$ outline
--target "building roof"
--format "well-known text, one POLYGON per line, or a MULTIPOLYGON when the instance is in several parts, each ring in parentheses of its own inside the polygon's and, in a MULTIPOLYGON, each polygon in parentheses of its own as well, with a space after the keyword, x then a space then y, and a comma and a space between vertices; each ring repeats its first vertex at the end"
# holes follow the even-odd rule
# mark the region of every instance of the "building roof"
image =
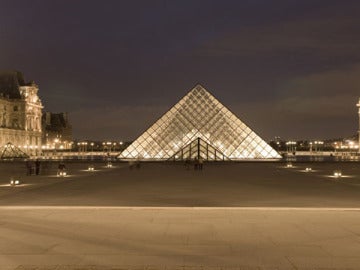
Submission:
POLYGON ((66 116, 66 113, 53 113, 47 112, 42 116, 44 123, 45 121, 45 129, 48 131, 52 131, 59 132, 66 128, 70 126, 69 122, 66 116), (46 124, 46 121, 47 114, 50 118, 50 126, 47 122, 46 124))
POLYGON ((0 95, 13 99, 20 99, 21 97, 19 87, 28 85, 30 84, 25 83, 25 81, 22 73, 18 71, 4 70, 6 71, 0 71, 0 95))

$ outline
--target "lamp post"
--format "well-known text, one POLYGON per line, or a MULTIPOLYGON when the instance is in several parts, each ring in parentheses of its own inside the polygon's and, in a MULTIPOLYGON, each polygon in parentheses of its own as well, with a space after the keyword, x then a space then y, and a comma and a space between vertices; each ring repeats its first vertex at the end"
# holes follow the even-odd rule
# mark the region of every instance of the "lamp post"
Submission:
POLYGON ((321 152, 322 148, 322 147, 324 143, 323 141, 315 141, 314 143, 315 147, 315 151, 317 152, 321 152))
POLYGON ((108 157, 111 153, 112 143, 108 141, 107 143, 106 141, 107 151, 107 152, 108 157))
POLYGON ((93 159, 93 149, 94 143, 92 142, 90 143, 91 147, 91 159, 93 159))
POLYGON ((119 144, 119 151, 122 151, 123 147, 122 148, 123 144, 123 141, 120 141, 119 144))
POLYGON ((81 142, 82 149, 81 149, 83 153, 83 157, 86 158, 87 146, 87 142, 81 142))
POLYGON ((357 103, 358 111, 359 120, 358 133, 358 143, 359 149, 358 147, 358 152, 360 152, 360 99, 359 97, 359 102, 357 103))
POLYGON ((287 143, 286 141, 287 151, 288 152, 296 152, 296 142, 294 141, 288 141, 287 143))

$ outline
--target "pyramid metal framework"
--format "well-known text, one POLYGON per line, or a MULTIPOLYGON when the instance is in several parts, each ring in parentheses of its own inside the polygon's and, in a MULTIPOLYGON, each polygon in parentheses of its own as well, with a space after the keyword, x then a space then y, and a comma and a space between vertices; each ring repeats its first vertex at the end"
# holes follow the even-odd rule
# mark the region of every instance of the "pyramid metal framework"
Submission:
POLYGON ((282 158, 278 153, 205 89, 201 85, 197 85, 184 97, 167 112, 139 137, 120 154, 117 158, 128 160, 134 159, 143 160, 184 160, 188 159, 221 160, 277 159, 282 158))
POLYGON ((1 147, 0 148, 0 159, 6 159, 23 158, 28 158, 29 156, 24 152, 14 145, 12 143, 8 142, 8 143, 1 147))

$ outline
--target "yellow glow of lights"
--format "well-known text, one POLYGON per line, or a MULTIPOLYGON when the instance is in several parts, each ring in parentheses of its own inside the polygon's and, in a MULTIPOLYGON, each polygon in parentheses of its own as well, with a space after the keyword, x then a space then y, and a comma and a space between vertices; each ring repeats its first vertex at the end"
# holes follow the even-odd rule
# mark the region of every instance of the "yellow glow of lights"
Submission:
POLYGON ((64 177, 68 174, 64 171, 59 171, 61 172, 58 172, 57 176, 60 177, 64 177))
POLYGON ((343 177, 342 176, 342 172, 340 170, 336 170, 335 172, 334 170, 333 176, 337 178, 343 177))
POLYGON ((15 186, 20 184, 20 181, 18 180, 12 180, 14 179, 10 180, 10 184, 11 186, 15 186))
POLYGON ((107 163, 106 167, 108 168, 112 168, 113 165, 109 162, 110 163, 107 163))

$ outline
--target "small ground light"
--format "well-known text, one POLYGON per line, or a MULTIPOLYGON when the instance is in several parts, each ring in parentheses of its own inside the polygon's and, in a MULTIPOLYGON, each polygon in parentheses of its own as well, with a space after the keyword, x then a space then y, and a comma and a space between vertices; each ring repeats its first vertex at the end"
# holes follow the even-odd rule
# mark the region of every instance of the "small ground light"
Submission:
POLYGON ((342 172, 340 170, 336 170, 335 172, 334 170, 333 176, 337 178, 343 177, 342 176, 342 172))
POLYGON ((91 165, 88 167, 88 171, 94 171, 94 167, 95 166, 91 165))
POLYGON ((57 175, 59 177, 65 177, 67 175, 66 171, 59 171, 57 175))
POLYGON ((20 185, 20 181, 18 180, 11 179, 10 181, 10 185, 13 186, 15 186, 20 185))
POLYGON ((292 163, 289 163, 285 166, 288 168, 292 168, 293 167, 292 163))
POLYGON ((308 167, 304 170, 307 172, 311 172, 312 170, 312 168, 308 167))

